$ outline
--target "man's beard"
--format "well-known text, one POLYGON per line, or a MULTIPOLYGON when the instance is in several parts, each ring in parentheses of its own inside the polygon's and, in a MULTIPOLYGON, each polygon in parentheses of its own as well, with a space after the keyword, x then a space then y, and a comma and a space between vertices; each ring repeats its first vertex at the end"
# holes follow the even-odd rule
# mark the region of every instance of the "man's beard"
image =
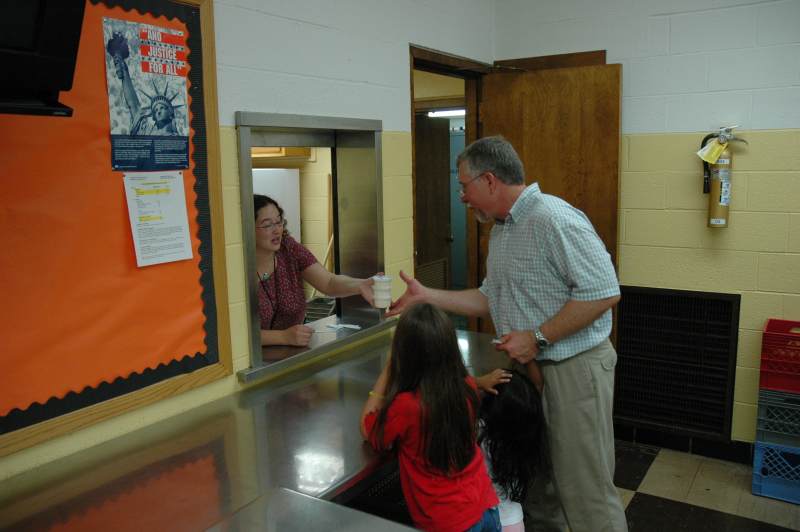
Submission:
POLYGON ((481 223, 483 224, 489 222, 491 219, 486 212, 483 211, 470 206, 471 210, 472 209, 476 219, 481 223))

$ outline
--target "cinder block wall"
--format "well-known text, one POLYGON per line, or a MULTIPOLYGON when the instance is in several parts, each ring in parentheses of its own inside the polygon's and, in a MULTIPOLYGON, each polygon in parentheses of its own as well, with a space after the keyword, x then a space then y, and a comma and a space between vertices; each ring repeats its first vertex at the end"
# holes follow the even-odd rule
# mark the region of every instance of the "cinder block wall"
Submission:
POLYGON ((761 332, 767 317, 800 320, 800 129, 767 131, 743 131, 740 135, 751 143, 734 151, 732 202, 728 228, 706 228, 708 196, 702 193, 702 166, 696 154, 702 134, 633 134, 624 136, 621 161, 620 242, 619 274, 622 284, 742 294, 732 435, 734 439, 748 441, 754 440, 757 409, 761 332))

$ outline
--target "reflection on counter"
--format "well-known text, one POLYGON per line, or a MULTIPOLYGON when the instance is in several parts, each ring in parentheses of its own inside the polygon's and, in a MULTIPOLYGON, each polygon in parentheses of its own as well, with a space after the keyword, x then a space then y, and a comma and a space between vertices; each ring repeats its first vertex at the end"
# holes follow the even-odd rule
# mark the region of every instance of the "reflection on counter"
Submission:
MULTIPOLYGON (((262 386, 253 386, 233 396, 226 397, 4 481, 0 501, 0 530, 204 530, 212 526, 250 522, 250 512, 262 507, 276 488, 286 488, 305 495, 347 503, 348 492, 379 469, 385 458, 377 455, 362 440, 359 429, 360 410, 389 353, 390 335, 379 333, 330 358, 324 358, 262 386)), ((371 516, 300 497, 298 506, 270 505, 276 523, 290 523, 301 514, 305 530, 393 530, 371 516), (324 524, 344 519, 342 527, 328 527, 324 524), (300 514, 285 511, 295 508, 300 514)), ((508 357, 494 350, 489 335, 458 332, 465 363, 472 374, 508 365, 508 357)))
POLYGON ((372 532, 378 530, 385 532, 395 532, 410 531, 414 529, 377 517, 326 501, 322 501, 287 489, 278 489, 270 491, 210 530, 217 532, 228 531, 257 530, 267 532, 281 532, 291 530, 303 530, 307 532, 345 530, 349 532, 372 532))
POLYGON ((122 531, 157 530, 169 523, 172 530, 200 530, 221 519, 230 505, 230 489, 227 477, 226 448, 233 436, 227 419, 215 419, 204 426, 183 433, 180 443, 165 441, 155 443, 152 447, 126 456, 93 465, 90 471, 64 476, 57 482, 40 487, 27 497, 20 497, 13 505, 5 506, 7 500, 0 504, 0 529, 31 530, 102 530, 111 528, 122 531))

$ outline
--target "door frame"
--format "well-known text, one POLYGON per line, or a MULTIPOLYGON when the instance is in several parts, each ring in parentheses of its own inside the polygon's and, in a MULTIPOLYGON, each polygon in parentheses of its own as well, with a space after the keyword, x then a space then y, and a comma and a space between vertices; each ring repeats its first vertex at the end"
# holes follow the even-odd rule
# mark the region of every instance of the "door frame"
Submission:
MULTIPOLYGON (((411 112, 410 118, 412 147, 412 198, 415 197, 416 188, 415 131, 415 116, 413 70, 419 70, 464 79, 465 83, 464 105, 465 109, 465 144, 469 144, 478 138, 478 100, 480 77, 491 70, 493 65, 411 44, 409 48, 410 58, 410 68, 409 72, 410 84, 411 112)), ((479 287, 478 272, 478 241, 477 221, 471 210, 467 210, 467 288, 475 288, 479 287)), ((469 329, 478 331, 478 318, 469 318, 469 329)), ((414 249, 417 244, 416 224, 414 224, 414 249)), ((416 221, 416 204, 414 200, 412 215, 416 221)))

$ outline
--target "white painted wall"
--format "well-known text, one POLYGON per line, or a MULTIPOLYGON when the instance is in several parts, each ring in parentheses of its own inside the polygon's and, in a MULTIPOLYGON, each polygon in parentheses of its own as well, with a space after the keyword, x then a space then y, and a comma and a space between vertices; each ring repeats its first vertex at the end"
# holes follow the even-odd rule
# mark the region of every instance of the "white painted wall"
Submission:
POLYGON ((504 59, 606 49, 608 62, 623 64, 622 133, 707 131, 725 125, 739 124, 742 129, 800 128, 800 0, 753 1, 745 0, 496 0, 496 59, 504 59))
POLYGON ((301 212, 300 189, 300 170, 295 168, 257 168, 252 170, 252 189, 255 194, 267 195, 276 201, 284 210, 283 218, 287 221, 287 230, 298 242, 303 242, 300 217, 301 212))
POLYGON ((218 0, 214 2, 220 125, 234 125, 234 111, 247 111, 379 119, 386 131, 410 131, 409 43, 491 63, 493 56, 494 28, 494 2, 483 0, 218 0))

